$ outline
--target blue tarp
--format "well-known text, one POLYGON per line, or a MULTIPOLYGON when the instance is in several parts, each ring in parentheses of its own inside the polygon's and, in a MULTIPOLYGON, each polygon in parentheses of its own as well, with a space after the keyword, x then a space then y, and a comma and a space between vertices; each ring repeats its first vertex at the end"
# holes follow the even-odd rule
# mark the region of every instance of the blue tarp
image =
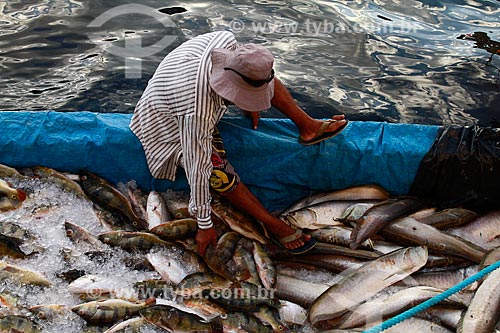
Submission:
MULTIPOLYGON (((329 191, 362 184, 379 184, 394 195, 403 195, 408 193, 422 159, 434 143, 439 127, 435 126, 373 122, 351 122, 345 130, 334 138, 313 146, 301 146, 297 140, 298 131, 289 119, 261 118, 258 130, 252 130, 248 118, 228 117, 222 120, 219 125, 229 159, 243 180, 270 211, 282 209, 296 200, 318 191, 329 191)), ((139 186, 145 190, 188 189, 183 172, 179 169, 177 182, 153 180, 150 175, 140 143, 129 129, 130 114, 105 114, 86 112, 73 112, 35 111, 31 112, 0 112, 0 131, 2 139, 0 146, 0 163, 17 168, 42 165, 62 171, 76 173, 83 169, 93 172, 114 183, 135 180, 139 186)))

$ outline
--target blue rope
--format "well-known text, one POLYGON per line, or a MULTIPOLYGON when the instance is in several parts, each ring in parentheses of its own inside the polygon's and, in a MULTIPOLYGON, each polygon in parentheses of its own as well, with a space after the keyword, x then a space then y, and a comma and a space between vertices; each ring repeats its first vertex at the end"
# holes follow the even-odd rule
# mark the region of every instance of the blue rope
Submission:
POLYGON ((422 311, 438 303, 476 281, 482 278, 496 269, 500 267, 500 260, 495 263, 484 268, 480 271, 472 276, 464 280, 458 284, 437 295, 418 305, 376 326, 362 332, 363 333, 376 333, 381 332, 393 326, 398 324, 402 321, 409 318, 422 311))

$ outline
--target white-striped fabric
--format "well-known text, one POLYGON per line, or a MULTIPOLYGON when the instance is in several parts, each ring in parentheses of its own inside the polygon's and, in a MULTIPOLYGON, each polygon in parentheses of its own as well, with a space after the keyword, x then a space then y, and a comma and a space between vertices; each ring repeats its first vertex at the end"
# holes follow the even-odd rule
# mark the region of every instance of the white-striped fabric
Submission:
POLYGON ((136 107, 129 127, 142 143, 150 171, 153 177, 157 178, 175 180, 175 174, 179 165, 183 165, 191 191, 189 208, 192 214, 197 217, 199 227, 205 229, 212 226, 210 205, 209 180, 212 169, 211 156, 212 148, 211 141, 214 128, 226 110, 222 98, 211 89, 208 81, 211 69, 211 50, 215 48, 236 48, 236 40, 233 34, 227 31, 219 31, 198 36, 182 44, 168 54, 160 64, 148 84, 136 107))

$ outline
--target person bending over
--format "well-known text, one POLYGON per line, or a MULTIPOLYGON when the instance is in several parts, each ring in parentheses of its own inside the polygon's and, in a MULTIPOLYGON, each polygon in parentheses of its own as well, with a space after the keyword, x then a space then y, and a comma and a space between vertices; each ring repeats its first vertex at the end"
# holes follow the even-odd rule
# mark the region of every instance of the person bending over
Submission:
POLYGON ((185 42, 169 53, 160 63, 137 104, 129 127, 142 144, 152 176, 159 179, 175 180, 176 169, 180 166, 185 170, 190 189, 189 212, 196 217, 199 226, 196 238, 199 253, 204 255, 207 244, 216 244, 217 235, 211 219, 211 201, 210 188, 225 196, 232 205, 263 223, 275 239, 292 253, 303 253, 314 247, 315 240, 271 214, 240 180, 239 176, 226 158, 222 140, 216 126, 226 111, 228 104, 233 104, 242 110, 251 119, 254 130, 258 127, 259 112, 274 106, 295 124, 299 132, 299 142, 304 145, 315 144, 337 134, 347 125, 347 121, 342 114, 325 121, 312 118, 301 109, 280 80, 275 75, 273 68, 274 57, 266 48, 252 43, 238 44, 233 33, 226 31, 219 31, 201 35, 185 42))

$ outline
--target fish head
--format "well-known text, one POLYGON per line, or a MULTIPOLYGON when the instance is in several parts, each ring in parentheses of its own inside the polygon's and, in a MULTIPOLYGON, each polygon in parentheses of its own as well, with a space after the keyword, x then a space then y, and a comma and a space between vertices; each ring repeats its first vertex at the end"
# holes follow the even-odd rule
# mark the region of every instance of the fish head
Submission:
POLYGON ((93 317, 97 311, 98 309, 97 304, 94 302, 88 302, 90 303, 85 303, 81 304, 71 307, 71 311, 78 315, 84 319, 86 320, 93 317))
POLYGON ((20 189, 16 189, 15 194, 14 192, 11 196, 11 199, 14 200, 25 201, 25 200, 27 196, 26 192, 20 189))
POLYGON ((147 221, 144 220, 140 218, 136 218, 138 219, 134 219, 132 222, 133 227, 137 230, 149 230, 147 221))

